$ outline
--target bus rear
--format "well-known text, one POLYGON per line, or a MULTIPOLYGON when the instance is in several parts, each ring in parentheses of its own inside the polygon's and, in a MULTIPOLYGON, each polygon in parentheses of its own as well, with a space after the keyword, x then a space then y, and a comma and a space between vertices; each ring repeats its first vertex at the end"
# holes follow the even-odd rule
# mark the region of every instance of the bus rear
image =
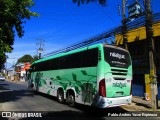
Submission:
POLYGON ((103 45, 103 48, 101 53, 102 55, 102 59, 100 65, 97 67, 99 67, 98 78, 99 78, 98 83, 98 93, 94 100, 96 100, 92 103, 96 103, 96 106, 103 108, 124 105, 131 103, 132 95, 131 91, 132 87, 132 65, 130 56, 128 52, 128 51, 118 47, 106 45, 103 45))

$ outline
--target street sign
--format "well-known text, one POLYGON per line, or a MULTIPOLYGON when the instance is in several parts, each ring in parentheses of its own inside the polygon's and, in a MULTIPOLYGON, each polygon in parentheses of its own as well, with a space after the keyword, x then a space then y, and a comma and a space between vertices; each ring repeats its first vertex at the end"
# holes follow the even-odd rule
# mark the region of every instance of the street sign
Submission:
POLYGON ((128 6, 128 12, 129 18, 134 18, 142 12, 142 10, 139 4, 137 2, 133 4, 128 6))

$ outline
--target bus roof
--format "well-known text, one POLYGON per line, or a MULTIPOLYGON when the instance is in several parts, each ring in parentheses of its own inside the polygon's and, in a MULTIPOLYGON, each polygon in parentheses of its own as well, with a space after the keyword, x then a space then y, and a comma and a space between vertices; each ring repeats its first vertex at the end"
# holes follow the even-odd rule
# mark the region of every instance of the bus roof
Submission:
POLYGON ((120 49, 124 50, 125 49, 116 46, 110 45, 103 43, 98 43, 100 44, 95 44, 90 46, 79 48, 74 50, 68 51, 62 53, 54 54, 56 55, 51 55, 51 56, 40 59, 33 62, 32 64, 34 64, 48 60, 55 58, 56 58, 67 55, 78 52, 83 51, 89 49, 91 49, 104 46, 117 48, 120 49))

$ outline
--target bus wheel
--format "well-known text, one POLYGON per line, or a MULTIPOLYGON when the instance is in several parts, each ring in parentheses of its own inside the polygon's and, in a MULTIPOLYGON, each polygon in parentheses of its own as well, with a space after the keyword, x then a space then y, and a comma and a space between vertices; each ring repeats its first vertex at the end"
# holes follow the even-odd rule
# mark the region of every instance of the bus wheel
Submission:
POLYGON ((69 106, 74 107, 75 105, 75 97, 73 93, 71 95, 70 93, 67 97, 67 102, 69 106))
POLYGON ((59 103, 64 103, 64 93, 62 89, 59 89, 57 92, 57 99, 59 103))

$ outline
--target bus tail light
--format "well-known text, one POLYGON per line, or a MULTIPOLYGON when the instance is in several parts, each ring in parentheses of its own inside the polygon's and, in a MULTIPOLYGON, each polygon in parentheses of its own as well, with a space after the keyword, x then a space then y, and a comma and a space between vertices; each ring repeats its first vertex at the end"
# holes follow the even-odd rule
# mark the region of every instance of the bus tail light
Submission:
POLYGON ((99 95, 103 97, 106 97, 106 90, 105 79, 102 79, 99 83, 99 95))

